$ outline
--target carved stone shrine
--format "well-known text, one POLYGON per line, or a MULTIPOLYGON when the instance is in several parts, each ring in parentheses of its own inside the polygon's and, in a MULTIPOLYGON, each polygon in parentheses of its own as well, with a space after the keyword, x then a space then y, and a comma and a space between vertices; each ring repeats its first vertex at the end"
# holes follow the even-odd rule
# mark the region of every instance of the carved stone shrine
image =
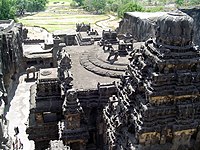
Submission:
POLYGON ((127 70, 116 87, 118 90, 117 95, 113 95, 110 99, 103 112, 104 120, 106 125, 105 130, 105 142, 109 150, 120 150, 124 149, 129 150, 133 149, 142 150, 184 150, 189 149, 196 150, 200 148, 200 129, 199 131, 200 120, 199 116, 200 110, 200 97, 199 93, 200 87, 200 56, 199 49, 192 43, 193 33, 193 19, 184 13, 178 12, 174 12, 159 17, 156 26, 156 38, 150 39, 143 44, 140 49, 134 51, 127 70))

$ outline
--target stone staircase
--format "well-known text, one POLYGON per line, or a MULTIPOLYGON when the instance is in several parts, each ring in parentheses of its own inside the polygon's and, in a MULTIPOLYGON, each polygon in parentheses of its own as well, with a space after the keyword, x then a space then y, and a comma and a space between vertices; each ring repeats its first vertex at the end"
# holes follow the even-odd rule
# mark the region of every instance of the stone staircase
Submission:
POLYGON ((99 75, 104 76, 115 78, 119 78, 125 71, 127 67, 128 66, 124 63, 121 63, 115 62, 115 64, 111 64, 113 63, 111 62, 106 61, 106 57, 105 59, 100 57, 99 52, 94 50, 95 51, 89 52, 85 52, 81 55, 80 60, 80 64, 86 69, 94 73, 99 75))

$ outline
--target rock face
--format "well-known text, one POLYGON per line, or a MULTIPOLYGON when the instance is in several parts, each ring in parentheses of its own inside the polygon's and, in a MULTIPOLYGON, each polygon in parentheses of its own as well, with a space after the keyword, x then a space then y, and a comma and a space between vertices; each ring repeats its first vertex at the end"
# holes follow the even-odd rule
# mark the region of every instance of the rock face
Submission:
POLYGON ((0 68, 1 68, 0 72, 3 74, 4 82, 6 88, 8 91, 12 82, 12 79, 16 78, 15 75, 21 71, 19 70, 23 68, 22 60, 23 56, 22 47, 22 24, 17 24, 12 20, 3 20, 1 21, 0 22, 0 46, 1 54, 0 58, 1 64, 0 68))
MULTIPOLYGON (((166 13, 164 13, 158 12, 160 13, 149 13, 131 12, 126 12, 123 19, 120 23, 119 26, 119 31, 118 29, 119 34, 130 33, 131 33, 136 41, 144 41, 151 37, 155 37, 155 25, 158 18, 159 17, 166 13)), ((181 9, 181 11, 187 14, 193 18, 194 20, 194 29, 193 27, 194 33, 193 42, 198 45, 200 44, 200 9, 198 8, 194 8, 190 9, 181 9)))
POLYGON ((200 120, 198 116, 200 107, 199 98, 200 84, 199 75, 200 71, 199 66, 200 62, 199 60, 200 56, 199 51, 192 43, 193 29, 193 19, 184 13, 178 12, 174 13, 169 13, 158 18, 156 29, 156 38, 148 40, 142 45, 140 49, 135 50, 130 61, 128 68, 117 87, 119 93, 115 96, 112 96, 108 104, 104 110, 104 119, 106 123, 105 137, 110 150, 132 149, 143 150, 160 150, 199 149, 199 130, 200 120))
POLYGON ((23 56, 22 51, 22 24, 17 24, 12 20, 0 20, 0 114, 1 118, 0 125, 0 149, 10 149, 11 144, 7 143, 9 138, 7 132, 7 121, 5 117, 6 110, 5 107, 8 103, 7 93, 9 94, 10 90, 12 89, 13 81, 17 80, 17 76, 20 71, 23 67, 22 60, 23 56))
POLYGON ((199 45, 200 43, 200 8, 194 8, 190 9, 181 9, 181 12, 182 10, 185 14, 186 13, 194 19, 194 34, 195 32, 194 37, 194 43, 199 45))
POLYGON ((181 13, 170 13, 167 18, 164 16, 160 17, 157 22, 156 35, 156 43, 160 45, 165 45, 166 48, 167 44, 169 46, 177 46, 182 47, 187 46, 191 46, 192 42, 193 34, 193 19, 190 17, 181 13), (176 18, 179 17, 179 19, 176 18))
POLYGON ((136 41, 144 41, 150 38, 151 37, 155 37, 155 24, 157 20, 158 17, 161 16, 167 13, 158 12, 160 13, 150 13, 132 12, 128 12, 124 14, 124 17, 122 21, 120 22, 118 32, 120 34, 131 33, 133 37, 136 41))

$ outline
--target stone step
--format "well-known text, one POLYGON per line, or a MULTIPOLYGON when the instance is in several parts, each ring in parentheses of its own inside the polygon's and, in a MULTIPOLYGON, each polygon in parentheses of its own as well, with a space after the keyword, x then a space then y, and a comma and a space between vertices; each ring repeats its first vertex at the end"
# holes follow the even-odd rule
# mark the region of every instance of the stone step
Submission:
POLYGON ((123 73, 123 71, 117 71, 109 70, 102 68, 101 68, 97 66, 96 66, 88 60, 88 53, 85 52, 85 53, 80 56, 80 60, 79 60, 81 65, 86 69, 94 73, 102 76, 106 76, 115 78, 119 78, 123 73))
POLYGON ((124 72, 127 68, 126 66, 113 65, 100 60, 100 58, 99 60, 95 52, 92 52, 88 54, 88 58, 90 62, 96 66, 97 66, 104 69, 116 71, 120 71, 124 72))

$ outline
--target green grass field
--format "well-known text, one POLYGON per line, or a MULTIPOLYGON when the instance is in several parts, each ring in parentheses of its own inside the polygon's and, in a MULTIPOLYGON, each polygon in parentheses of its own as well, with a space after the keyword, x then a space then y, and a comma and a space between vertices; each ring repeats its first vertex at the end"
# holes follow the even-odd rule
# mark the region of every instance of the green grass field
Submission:
POLYGON ((36 14, 29 15, 25 17, 18 18, 18 21, 25 25, 26 26, 39 26, 45 28, 49 31, 52 32, 56 30, 75 29, 76 22, 77 23, 83 23, 81 22, 87 23, 91 23, 91 25, 95 24, 96 21, 103 20, 109 17, 105 15, 96 15, 90 14, 87 12, 81 9, 73 9, 69 7, 71 0, 61 0, 63 1, 55 0, 49 0, 49 3, 47 7, 46 11, 42 12, 34 13, 36 14))
POLYGON ((103 15, 75 15, 61 14, 63 15, 58 14, 54 14, 41 12, 32 16, 22 17, 24 18, 18 19, 18 20, 26 26, 40 26, 45 28, 49 31, 52 32, 56 30, 62 30, 68 28, 75 28, 76 23, 83 23, 81 22, 87 23, 91 23, 91 25, 94 25, 95 22, 99 20, 102 20, 107 18, 107 16, 103 15))

